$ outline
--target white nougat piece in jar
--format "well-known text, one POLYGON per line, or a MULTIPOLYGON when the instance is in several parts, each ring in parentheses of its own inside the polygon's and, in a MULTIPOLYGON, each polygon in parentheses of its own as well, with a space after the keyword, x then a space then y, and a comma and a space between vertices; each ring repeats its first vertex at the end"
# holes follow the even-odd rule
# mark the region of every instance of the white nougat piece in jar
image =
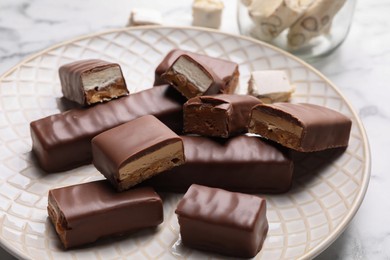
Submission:
POLYGON ((221 0, 195 0, 192 5, 193 25, 196 26, 205 27, 218 29, 220 27, 222 18, 222 13, 224 6, 221 0))

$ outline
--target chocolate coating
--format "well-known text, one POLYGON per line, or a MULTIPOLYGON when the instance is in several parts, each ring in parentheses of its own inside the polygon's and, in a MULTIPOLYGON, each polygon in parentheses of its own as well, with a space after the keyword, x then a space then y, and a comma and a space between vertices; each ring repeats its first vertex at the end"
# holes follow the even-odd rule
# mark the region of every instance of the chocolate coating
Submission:
POLYGON ((182 132, 182 105, 184 101, 179 93, 170 86, 166 85, 149 89, 115 100, 85 109, 74 109, 34 121, 30 123, 30 127, 33 145, 32 149, 36 157, 41 168, 48 172, 57 172, 72 169, 82 165, 90 163, 92 159, 91 142, 93 137, 105 131, 139 117, 150 114, 155 116, 174 131, 178 132, 182 132))
POLYGON ((86 60, 82 60, 66 64, 60 67, 59 72, 63 95, 67 98, 82 105, 88 105, 99 102, 111 100, 110 99, 126 95, 129 93, 119 64, 96 59, 90 59, 86 60), (104 79, 107 86, 97 86, 90 90, 84 90, 83 77, 88 74, 98 73, 109 68, 115 68, 120 71, 120 76, 112 82, 108 82, 108 78, 104 79))
POLYGON ((220 253, 226 255, 238 257, 253 257, 259 252, 268 231, 268 222, 266 216, 266 204, 265 200, 257 196, 227 191, 221 189, 211 188, 194 184, 188 190, 181 201, 179 203, 175 212, 178 216, 181 238, 184 245, 198 249, 220 253))
POLYGON ((100 238, 113 235, 123 235, 143 228, 156 226, 163 222, 163 211, 161 198, 149 187, 145 187, 129 190, 125 192, 117 193, 106 180, 81 184, 50 190, 48 196, 49 203, 48 208, 49 216, 65 248, 69 248, 78 246, 93 242, 100 238))
POLYGON ((204 136, 210 136, 226 138, 230 136, 246 132, 249 122, 251 109, 256 105, 261 103, 258 99, 252 96, 244 95, 238 95, 221 94, 213 96, 204 96, 192 98, 185 103, 183 108, 184 124, 184 133, 198 134, 204 136))
POLYGON ((189 56, 196 60, 201 62, 209 68, 211 68, 216 76, 224 82, 224 85, 221 93, 225 93, 230 94, 234 92, 238 84, 239 76, 239 71, 237 63, 217 58, 212 57, 183 50, 178 49, 174 49, 169 52, 156 69, 155 74, 155 79, 154 86, 168 83, 162 79, 161 75, 166 72, 171 65, 176 61, 178 57, 184 54, 189 56))
POLYGON ((198 184, 207 186, 248 193, 282 193, 289 190, 292 182, 293 164, 291 160, 281 151, 257 137, 251 136, 239 136, 228 139, 214 139, 196 136, 182 136, 186 160, 185 164, 162 173, 146 181, 145 184, 151 186, 160 191, 179 192, 184 192, 193 184, 198 184))
POLYGON ((150 115, 146 115, 104 132, 98 135, 92 139, 92 145, 93 163, 98 170, 112 183, 117 190, 122 191, 160 172, 184 163, 184 155, 182 139, 155 117, 150 115), (147 165, 142 165, 139 170, 134 172, 135 169, 131 169, 131 174, 125 178, 132 182, 124 184, 125 180, 121 178, 121 169, 127 164, 137 160, 148 154, 155 152, 163 147, 175 143, 179 143, 180 151, 179 157, 172 158, 171 154, 164 155, 165 160, 161 158, 157 160, 155 155, 148 159, 147 165), (153 167, 157 162, 158 166, 153 167))
POLYGON ((334 110, 321 106, 302 103, 298 104, 286 103, 275 103, 271 105, 259 105, 254 107, 251 116, 251 122, 249 128, 249 132, 259 134, 282 145, 301 152, 308 152, 319 151, 331 148, 342 147, 346 147, 348 144, 352 123, 350 119, 344 115, 334 110), (257 114, 259 118, 266 116, 273 120, 274 117, 278 122, 274 122, 270 125, 260 123, 255 118, 257 114), (281 124, 288 125, 287 129, 279 130, 283 128, 281 124), (294 134, 289 133, 289 131, 301 132, 294 134), (297 130, 290 130, 294 128, 297 130), (283 120, 282 123, 279 119, 283 120))

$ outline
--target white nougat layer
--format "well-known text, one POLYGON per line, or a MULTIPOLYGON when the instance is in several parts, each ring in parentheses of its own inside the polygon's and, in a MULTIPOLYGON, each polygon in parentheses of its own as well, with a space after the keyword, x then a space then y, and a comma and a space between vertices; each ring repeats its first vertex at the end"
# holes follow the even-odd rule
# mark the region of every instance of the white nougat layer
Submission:
POLYGON ((99 89, 106 87, 112 84, 117 80, 122 78, 122 74, 119 67, 110 67, 103 70, 94 72, 92 73, 86 73, 81 76, 82 77, 82 81, 84 88, 85 91, 91 90, 97 87, 99 89))

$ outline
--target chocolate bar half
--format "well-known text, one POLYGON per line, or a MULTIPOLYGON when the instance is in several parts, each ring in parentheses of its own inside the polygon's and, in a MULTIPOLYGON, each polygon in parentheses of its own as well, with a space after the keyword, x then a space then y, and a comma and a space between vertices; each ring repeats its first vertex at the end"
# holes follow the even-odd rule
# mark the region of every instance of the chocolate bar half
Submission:
POLYGON ((204 136, 211 136, 224 138, 246 132, 249 122, 251 109, 256 105, 261 103, 257 98, 248 95, 221 94, 213 96, 203 96, 192 98, 185 103, 183 108, 184 128, 184 133, 196 134, 204 136))
POLYGON ((158 194, 150 187, 145 187, 133 189, 119 193, 112 188, 109 182, 105 180, 81 184, 50 190, 48 196, 48 214, 62 243, 65 248, 71 248, 94 242, 99 238, 116 235, 124 235, 144 228, 156 226, 163 222, 163 212, 162 201, 158 194))
POLYGON ((286 147, 303 152, 310 152, 319 151, 331 148, 344 147, 348 145, 352 122, 348 117, 334 110, 321 106, 302 103, 298 104, 286 103, 275 103, 271 105, 258 105, 253 108, 248 132, 257 134, 276 142, 286 147))
POLYGON ((197 249, 220 253, 221 254, 236 257, 254 257, 261 249, 268 231, 268 222, 266 216, 266 201, 259 197, 252 195, 227 191, 220 189, 207 187, 193 184, 188 190, 181 201, 179 203, 175 212, 178 216, 181 238, 184 245, 197 249))
POLYGON ((151 115, 146 115, 104 132, 98 135, 92 139, 92 145, 93 163, 98 170, 108 179, 118 191, 123 191, 163 171, 168 170, 184 163, 184 151, 182 139, 155 117, 151 115))
POLYGON ((36 157, 41 168, 48 172, 57 172, 72 169, 82 165, 90 163, 92 159, 91 142, 92 138, 105 131, 124 123, 145 115, 154 115, 165 124, 173 130, 179 133, 182 131, 182 105, 184 101, 183 97, 174 89, 170 85, 165 85, 149 89, 98 105, 83 109, 74 109, 61 113, 53 115, 31 122, 30 126, 32 141, 32 150, 36 157))
POLYGON ((96 59, 89 59, 87 60, 82 60, 66 64, 60 67, 59 72, 63 95, 67 98, 84 106, 106 101, 123 96, 128 95, 129 91, 128 90, 119 64, 96 59))
POLYGON ((193 184, 197 184, 229 190, 247 193, 280 193, 287 192, 290 188, 292 183, 293 167, 293 162, 285 153, 274 146, 269 144, 258 137, 241 135, 227 139, 208 138, 197 136, 182 136, 184 147, 186 163, 170 170, 157 175, 146 181, 144 185, 149 185, 160 191, 177 192, 184 192, 193 184))
POLYGON ((161 75, 167 71, 178 58, 179 56, 184 55, 190 56, 191 58, 200 62, 208 68, 212 69, 214 74, 224 82, 221 89, 220 88, 220 93, 233 94, 235 90, 238 85, 239 75, 239 71, 238 64, 234 62, 192 52, 178 49, 174 49, 168 53, 156 69, 155 74, 155 80, 154 85, 166 84, 167 82, 161 78, 161 75))

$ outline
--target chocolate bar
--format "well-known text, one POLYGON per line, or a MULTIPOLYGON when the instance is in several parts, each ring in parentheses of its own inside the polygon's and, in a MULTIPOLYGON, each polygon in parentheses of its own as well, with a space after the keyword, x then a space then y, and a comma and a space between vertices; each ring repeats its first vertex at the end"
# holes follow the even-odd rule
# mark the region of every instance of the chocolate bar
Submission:
POLYGON ((331 148, 344 147, 348 145, 352 121, 349 118, 334 110, 321 106, 310 104, 275 103, 271 105, 258 105, 253 108, 251 116, 251 121, 249 127, 249 132, 259 134, 264 137, 276 142, 286 147, 303 152, 310 152, 319 151, 331 148))
POLYGON ((246 95, 237 95, 219 94, 221 95, 196 97, 189 100, 185 103, 183 108, 184 124, 184 133, 198 134, 204 136, 210 136, 227 138, 227 137, 245 132, 247 132, 247 128, 249 123, 251 109, 256 105, 261 103, 257 98, 246 95))
POLYGON ((165 81, 173 86, 184 96, 188 99, 198 96, 203 95, 211 95, 219 93, 224 87, 224 82, 215 75, 212 70, 208 69, 202 62, 194 59, 187 55, 180 55, 176 60, 166 72, 161 76, 165 81))
POLYGON ((66 249, 79 246, 93 242, 102 237, 124 235, 144 228, 156 226, 163 222, 163 212, 162 201, 158 194, 150 187, 144 187, 117 193, 106 180, 92 182, 81 184, 50 190, 48 196, 48 214, 63 245, 66 249))
POLYGON ((129 91, 127 89, 125 81, 119 64, 109 62, 97 59, 91 59, 87 60, 82 60, 66 64, 60 67, 59 72, 63 95, 67 98, 82 105, 89 105, 109 100, 123 96, 128 95, 129 91))
POLYGON ((258 196, 226 191, 221 189, 211 188, 194 184, 189 189, 179 203, 175 212, 178 216, 178 220, 180 227, 181 240, 184 245, 192 248, 214 252, 229 256, 246 258, 253 257, 260 251, 268 231, 268 222, 266 216, 266 201, 258 196))
POLYGON ((98 135, 92 139, 92 145, 93 163, 98 170, 108 179, 118 191, 123 191, 163 171, 167 170, 184 163, 184 155, 182 139, 155 117, 151 115, 146 115, 104 132, 98 135))
POLYGON ((48 172, 57 172, 72 169, 82 165, 90 163, 92 159, 91 142, 92 138, 105 131, 139 117, 150 114, 155 116, 174 131, 178 132, 182 132, 182 105, 184 101, 181 95, 174 89, 171 86, 165 85, 146 90, 115 100, 84 109, 74 109, 31 122, 30 126, 32 141, 32 149, 42 169, 48 172))
POLYGON ((221 93, 232 94, 235 90, 238 84, 239 76, 239 71, 237 63, 221 59, 195 53, 177 49, 173 49, 175 50, 170 51, 156 69, 155 74, 155 80, 154 85, 166 84, 167 82, 161 78, 161 75, 166 72, 177 59, 180 56, 185 54, 196 60, 201 62, 203 64, 208 68, 212 69, 215 75, 224 82, 223 88, 221 89, 221 93))
POLYGON ((186 162, 185 164, 162 173, 146 181, 144 185, 149 185, 160 191, 177 192, 184 192, 193 184, 197 184, 229 190, 247 193, 282 193, 289 190, 292 183, 293 163, 284 152, 255 136, 247 136, 243 135, 227 139, 218 139, 195 136, 182 136, 184 147, 186 162))

